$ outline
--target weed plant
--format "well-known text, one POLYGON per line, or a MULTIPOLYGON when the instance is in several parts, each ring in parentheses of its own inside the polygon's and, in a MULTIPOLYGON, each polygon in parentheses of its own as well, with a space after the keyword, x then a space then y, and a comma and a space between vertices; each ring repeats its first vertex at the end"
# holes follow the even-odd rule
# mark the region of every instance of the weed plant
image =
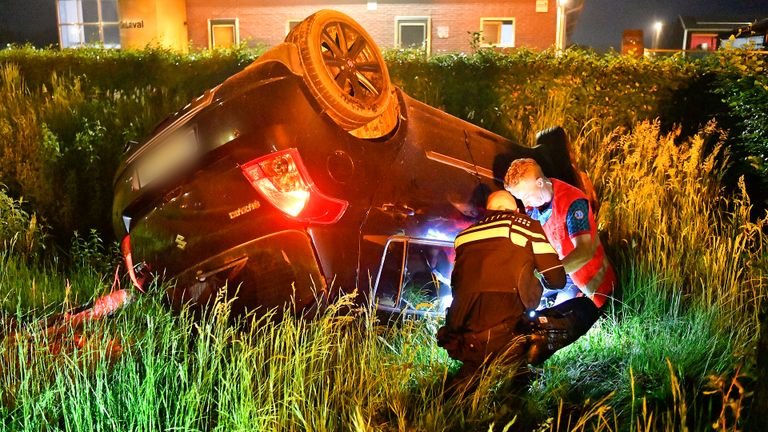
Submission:
POLYGON ((4 187, 0 184, 0 243, 5 251, 14 254, 22 259, 32 259, 42 252, 46 246, 46 234, 45 227, 38 222, 37 217, 34 213, 30 214, 24 209, 24 199, 15 199, 7 195, 4 187))

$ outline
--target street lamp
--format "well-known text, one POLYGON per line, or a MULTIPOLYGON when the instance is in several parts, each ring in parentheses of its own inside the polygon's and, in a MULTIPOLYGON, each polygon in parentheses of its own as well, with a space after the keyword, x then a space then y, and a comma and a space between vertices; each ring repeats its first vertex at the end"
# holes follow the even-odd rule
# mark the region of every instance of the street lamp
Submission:
POLYGON ((556 41, 555 45, 558 50, 563 50, 566 45, 566 12, 565 10, 569 0, 558 0, 557 7, 557 20, 556 41))
POLYGON ((654 25, 655 31, 655 36, 654 49, 658 49, 659 44, 660 40, 660 35, 663 25, 664 24, 660 21, 656 21, 654 25))

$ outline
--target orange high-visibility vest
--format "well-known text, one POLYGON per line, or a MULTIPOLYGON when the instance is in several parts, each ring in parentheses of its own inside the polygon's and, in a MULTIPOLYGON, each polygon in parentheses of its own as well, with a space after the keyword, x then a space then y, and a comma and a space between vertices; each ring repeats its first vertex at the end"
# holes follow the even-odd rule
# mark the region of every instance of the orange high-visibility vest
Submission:
MULTIPOLYGON (((596 291, 592 299, 598 307, 601 307, 613 291, 616 281, 616 277, 612 267, 606 256, 597 233, 597 228, 591 206, 589 206, 588 219, 590 228, 589 233, 592 237, 595 248, 591 259, 579 269, 569 274, 574 283, 581 289, 589 287, 596 291), (599 282, 599 286, 592 286, 599 282)), ((557 252, 561 260, 572 252, 575 247, 568 232, 566 219, 568 210, 572 203, 578 199, 586 199, 584 193, 577 188, 556 179, 550 179, 553 186, 552 212, 550 217, 542 226, 550 242, 557 252)))

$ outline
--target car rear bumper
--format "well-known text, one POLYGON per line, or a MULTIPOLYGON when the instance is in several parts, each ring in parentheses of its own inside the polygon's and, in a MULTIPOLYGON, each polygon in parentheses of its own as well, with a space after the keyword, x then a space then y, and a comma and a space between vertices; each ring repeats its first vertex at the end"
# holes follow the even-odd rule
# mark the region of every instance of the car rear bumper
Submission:
POLYGON ((327 298, 327 288, 325 279, 322 275, 311 239, 306 232, 298 230, 286 230, 252 240, 219 254, 188 269, 178 276, 175 285, 167 290, 168 298, 177 311, 186 305, 203 306, 215 300, 218 295, 232 302, 232 312, 236 315, 249 312, 261 316, 273 309, 276 316, 282 316, 284 307, 297 312, 312 308, 320 298, 327 298))

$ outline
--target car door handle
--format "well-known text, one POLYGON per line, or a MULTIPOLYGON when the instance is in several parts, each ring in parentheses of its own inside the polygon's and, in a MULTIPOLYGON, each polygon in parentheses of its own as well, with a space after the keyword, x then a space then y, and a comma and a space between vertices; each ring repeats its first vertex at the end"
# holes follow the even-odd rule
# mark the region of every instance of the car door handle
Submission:
POLYGON ((409 217, 414 215, 415 213, 414 209, 404 204, 399 204, 385 203, 379 208, 382 212, 396 216, 405 217, 409 217))

